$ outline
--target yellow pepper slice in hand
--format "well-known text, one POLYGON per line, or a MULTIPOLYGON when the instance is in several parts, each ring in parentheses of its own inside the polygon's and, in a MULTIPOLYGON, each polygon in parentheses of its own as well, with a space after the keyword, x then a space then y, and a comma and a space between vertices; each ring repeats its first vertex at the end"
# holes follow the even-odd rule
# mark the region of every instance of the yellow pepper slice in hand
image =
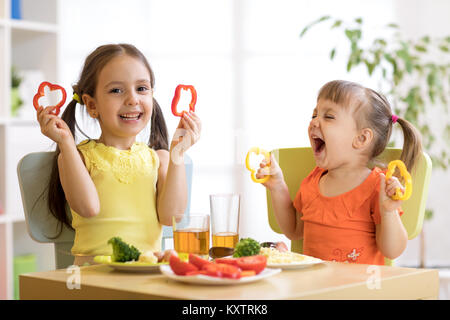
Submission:
POLYGON ((267 151, 258 147, 254 147, 249 150, 247 154, 245 164, 246 162, 246 167, 251 173, 251 177, 254 182, 259 183, 264 183, 270 178, 270 174, 261 179, 257 179, 256 177, 257 169, 252 168, 250 165, 250 155, 253 153, 258 154, 256 155, 263 154, 267 163, 267 165, 270 165, 270 153, 267 151))
POLYGON ((396 167, 398 167, 400 171, 400 173, 404 179, 405 183, 405 190, 403 194, 402 193, 400 188, 397 188, 395 193, 392 197, 393 200, 405 200, 409 199, 412 193, 412 179, 410 174, 407 170, 405 164, 400 160, 393 160, 395 161, 391 161, 388 165, 388 168, 386 174, 386 180, 387 180, 392 177, 395 171, 396 167))

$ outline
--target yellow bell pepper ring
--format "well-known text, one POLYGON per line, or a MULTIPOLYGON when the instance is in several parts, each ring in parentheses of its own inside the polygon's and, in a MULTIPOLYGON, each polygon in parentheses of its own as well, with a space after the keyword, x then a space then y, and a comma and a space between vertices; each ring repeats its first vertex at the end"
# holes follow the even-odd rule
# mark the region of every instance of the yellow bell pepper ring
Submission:
POLYGON ((266 162, 267 160, 267 165, 270 165, 270 153, 267 151, 258 147, 252 147, 248 152, 246 156, 246 167, 251 173, 251 178, 254 182, 259 183, 265 183, 271 177, 268 175, 261 179, 257 179, 256 177, 257 169, 252 168, 250 165, 250 155, 253 153, 258 154, 256 155, 262 154, 264 155, 266 162))
POLYGON ((410 174, 407 170, 405 164, 400 160, 393 160, 395 161, 391 161, 388 165, 388 168, 386 174, 386 180, 390 179, 394 173, 397 166, 399 168, 400 172, 400 173, 404 179, 405 183, 405 190, 403 194, 402 193, 400 188, 397 188, 395 193, 392 197, 393 200, 405 200, 409 199, 412 193, 412 179, 410 174))

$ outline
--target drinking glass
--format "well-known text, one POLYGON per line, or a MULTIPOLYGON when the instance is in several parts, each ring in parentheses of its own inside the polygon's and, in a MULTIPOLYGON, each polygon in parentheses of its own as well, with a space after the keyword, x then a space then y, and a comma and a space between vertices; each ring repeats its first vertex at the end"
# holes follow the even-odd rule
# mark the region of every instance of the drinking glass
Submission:
POLYGON ((234 248, 239 238, 239 223, 240 201, 240 194, 214 194, 210 196, 211 221, 212 237, 212 247, 225 247, 234 248))
POLYGON ((208 256, 210 240, 210 222, 209 215, 205 214, 192 214, 188 215, 173 216, 173 234, 174 248, 182 258, 187 258, 190 252, 204 257, 208 256))

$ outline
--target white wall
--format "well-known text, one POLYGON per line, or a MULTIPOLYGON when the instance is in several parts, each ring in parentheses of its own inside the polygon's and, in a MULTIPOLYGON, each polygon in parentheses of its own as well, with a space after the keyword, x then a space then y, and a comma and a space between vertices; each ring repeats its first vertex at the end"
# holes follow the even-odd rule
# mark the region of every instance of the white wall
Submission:
MULTIPOLYGON (((329 51, 341 38, 328 38, 328 26, 318 27, 300 41, 298 35, 303 27, 320 16, 328 14, 345 19, 363 17, 370 28, 369 36, 383 31, 382 26, 390 22, 402 22, 410 30, 426 25, 428 34, 450 30, 445 12, 450 12, 447 1, 417 1, 421 10, 414 10, 408 1, 365 1, 349 0, 345 1, 247 0, 169 0, 65 0, 61 2, 63 42, 61 47, 64 60, 62 72, 63 85, 67 88, 76 80, 85 56, 98 45, 109 42, 131 42, 146 54, 156 74, 156 98, 162 106, 171 134, 177 124, 177 119, 171 115, 169 106, 175 86, 179 83, 190 83, 196 86, 199 98, 196 109, 203 122, 202 139, 188 152, 194 160, 195 167, 192 200, 192 212, 209 212, 209 194, 219 192, 238 192, 242 194, 240 235, 267 241, 286 240, 283 236, 273 233, 268 226, 266 215, 265 191, 262 186, 252 183, 243 165, 246 152, 252 145, 269 149, 283 147, 308 146, 307 127, 319 87, 331 79, 344 78, 376 88, 376 82, 368 79, 363 70, 356 70, 349 75, 345 73, 344 55, 338 55, 333 63, 328 60, 329 51), (436 22, 437 30, 431 24, 437 14, 443 17, 436 22)), ((430 201, 436 209, 436 218, 426 226, 429 231, 429 261, 450 265, 450 250, 442 250, 432 245, 439 242, 448 245, 449 238, 443 229, 449 223, 443 198, 446 189, 438 189, 433 186, 448 187, 448 178, 444 180, 434 174, 430 201)), ((418 249, 414 241, 398 262, 406 264, 416 264, 418 249)))
MULTIPOLYGON (((450 170, 444 171, 437 169, 433 169, 431 178, 427 208, 434 210, 434 215, 432 219, 424 222, 424 227, 426 247, 426 266, 449 266, 450 262, 450 237, 448 231, 448 227, 450 223, 448 196, 448 190, 450 190, 450 170)), ((406 35, 411 38, 418 38, 425 35, 430 35, 436 37, 445 37, 450 35, 450 22, 449 18, 450 8, 450 1, 444 0, 421 1, 397 0, 395 7, 400 27, 404 30, 406 35)), ((430 107, 427 110, 427 117, 433 121, 436 132, 441 132, 445 124, 449 122, 450 115, 443 113, 441 107, 430 107)), ((420 247, 419 239, 414 239, 408 243, 408 247, 405 253, 401 256, 400 262, 410 265, 418 262, 417 253, 420 247)), ((438 140, 440 144, 448 143, 448 141, 444 141, 443 137, 439 136, 438 140)))

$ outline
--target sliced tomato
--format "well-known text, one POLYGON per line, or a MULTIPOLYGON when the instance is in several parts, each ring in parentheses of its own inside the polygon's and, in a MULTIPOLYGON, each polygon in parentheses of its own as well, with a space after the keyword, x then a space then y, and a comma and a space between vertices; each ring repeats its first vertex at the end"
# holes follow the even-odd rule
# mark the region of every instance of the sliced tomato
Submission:
POLYGON ((204 270, 197 270, 195 271, 190 271, 185 274, 185 276, 190 276, 203 275, 207 275, 206 271, 204 270))
POLYGON ((241 271, 241 277, 245 277, 252 276, 256 275, 256 272, 253 270, 243 270, 245 271, 241 271))
POLYGON ((202 269, 204 265, 207 265, 213 263, 209 261, 200 257, 200 256, 190 253, 189 256, 189 263, 193 264, 194 265, 200 270, 202 269))
POLYGON ((179 257, 175 255, 171 255, 169 260, 169 264, 173 272, 177 275, 186 275, 186 274, 194 271, 198 271, 198 268, 194 265, 188 262, 182 261, 179 257))
POLYGON ((241 276, 241 271, 238 267, 228 264, 214 263, 210 263, 212 264, 206 265, 203 268, 207 275, 215 277, 221 277, 235 279, 239 279, 241 276))
POLYGON ((214 260, 216 264, 217 263, 222 264, 227 264, 237 266, 237 258, 218 258, 214 260))
POLYGON ((256 255, 254 256, 248 256, 237 258, 237 265, 240 269, 245 270, 252 270, 256 272, 256 274, 258 274, 263 271, 266 266, 267 262, 267 257, 263 255, 256 255))

